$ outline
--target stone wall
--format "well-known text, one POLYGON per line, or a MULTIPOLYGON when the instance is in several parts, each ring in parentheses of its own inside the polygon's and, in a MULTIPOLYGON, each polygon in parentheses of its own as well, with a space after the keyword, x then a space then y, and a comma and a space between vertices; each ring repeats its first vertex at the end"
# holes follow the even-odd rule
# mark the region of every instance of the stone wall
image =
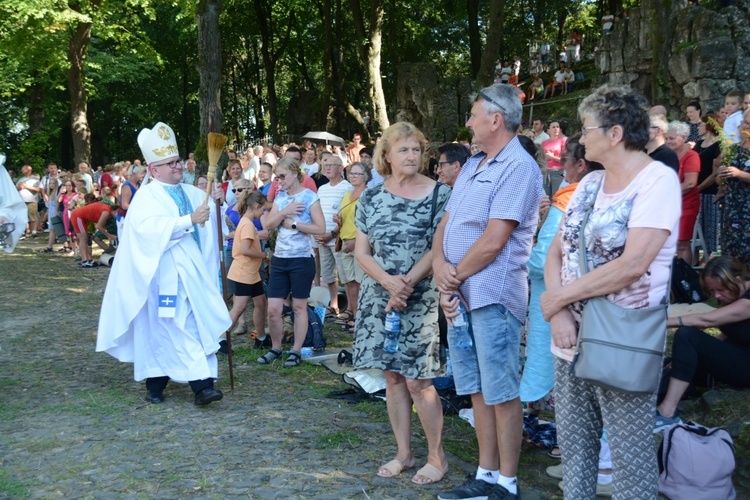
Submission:
POLYGON ((601 74, 594 80, 595 85, 608 83, 633 85, 656 104, 664 104, 674 117, 684 117, 684 109, 690 101, 699 100, 704 112, 715 111, 723 105, 724 94, 736 88, 750 93, 750 0, 737 0, 734 5, 717 12, 696 6, 688 6, 684 0, 678 0, 670 5, 662 0, 645 0, 630 11, 629 20, 616 24, 614 31, 602 38, 597 55, 597 64, 601 74))
POLYGON ((453 78, 441 79, 434 64, 430 63, 404 63, 399 68, 396 106, 395 121, 409 121, 420 129, 432 145, 436 145, 455 140, 460 127, 466 120, 471 107, 468 97, 475 90, 471 78, 453 78))

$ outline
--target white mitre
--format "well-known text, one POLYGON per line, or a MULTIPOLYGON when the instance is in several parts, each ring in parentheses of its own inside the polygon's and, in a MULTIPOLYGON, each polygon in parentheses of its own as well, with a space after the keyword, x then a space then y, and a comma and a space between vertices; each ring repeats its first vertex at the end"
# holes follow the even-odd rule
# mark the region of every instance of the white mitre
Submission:
POLYGON ((158 161, 179 156, 178 151, 175 134, 170 126, 159 121, 152 129, 144 128, 139 134, 137 140, 143 156, 147 164, 151 164, 158 161))

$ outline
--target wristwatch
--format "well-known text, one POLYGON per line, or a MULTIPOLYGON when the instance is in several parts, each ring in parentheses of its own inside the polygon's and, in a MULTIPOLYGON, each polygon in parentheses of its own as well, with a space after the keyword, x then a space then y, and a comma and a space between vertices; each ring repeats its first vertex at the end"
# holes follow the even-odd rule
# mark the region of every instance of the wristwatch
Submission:
POLYGON ((296 222, 294 222, 291 224, 291 228, 295 230, 297 230, 297 226, 296 222))

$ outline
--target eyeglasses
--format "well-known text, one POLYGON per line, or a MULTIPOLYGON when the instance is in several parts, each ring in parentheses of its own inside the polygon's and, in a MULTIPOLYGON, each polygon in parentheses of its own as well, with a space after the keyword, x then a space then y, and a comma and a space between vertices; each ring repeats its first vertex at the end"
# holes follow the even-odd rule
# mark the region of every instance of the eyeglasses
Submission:
POLYGON ((366 174, 359 172, 351 172, 347 175, 349 175, 349 177, 356 177, 363 176, 366 174))
POLYGON ((277 173, 276 178, 282 181, 286 179, 287 174, 278 174, 277 173))
POLYGON ((444 165, 449 165, 455 162, 445 161, 443 162, 438 162, 438 167, 442 169, 444 165))
POLYGON ((481 91, 479 91, 478 96, 487 101, 493 104, 501 109, 503 109, 503 107, 491 98, 485 93, 481 91))
POLYGON ((182 165, 179 160, 176 160, 171 162, 160 165, 158 167, 166 166, 170 168, 173 172, 182 168, 182 165))
POLYGON ((232 191, 232 193, 239 193, 243 192, 243 191, 248 188, 234 188, 230 191, 232 191))
POLYGON ((588 132, 589 131, 599 129, 605 129, 609 128, 609 127, 601 125, 600 126, 596 126, 582 127, 581 130, 581 136, 583 137, 587 136, 588 132))

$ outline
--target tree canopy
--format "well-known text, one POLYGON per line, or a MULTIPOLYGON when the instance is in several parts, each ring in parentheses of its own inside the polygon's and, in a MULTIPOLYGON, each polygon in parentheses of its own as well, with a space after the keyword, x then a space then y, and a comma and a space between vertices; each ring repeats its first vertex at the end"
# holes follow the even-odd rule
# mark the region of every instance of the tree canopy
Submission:
MULTIPOLYGON (((220 130, 230 136, 230 144, 247 145, 268 138, 277 142, 295 140, 309 130, 327 130, 346 137, 363 129, 363 114, 368 112, 373 133, 380 132, 395 117, 398 68, 403 63, 432 62, 443 77, 468 76, 483 84, 491 80, 495 60, 519 55, 526 62, 530 44, 546 38, 558 46, 569 31, 577 30, 592 40, 598 36, 599 20, 605 4, 576 0, 423 0, 322 0, 318 3, 295 0, 127 0, 0 0, 0 100, 0 151, 5 151, 12 166, 28 162, 38 170, 50 160, 68 166, 85 159, 95 166, 140 155, 135 139, 139 130, 162 120, 175 128, 183 156, 197 147, 202 129, 201 82, 212 76, 220 87, 215 91, 222 116, 220 130), (208 67, 197 42, 208 34, 220 36, 220 58, 208 67), (208 7, 220 9, 219 28, 200 31, 200 17, 208 7)), ((607 2, 606 8, 615 9, 623 4, 607 2)))

